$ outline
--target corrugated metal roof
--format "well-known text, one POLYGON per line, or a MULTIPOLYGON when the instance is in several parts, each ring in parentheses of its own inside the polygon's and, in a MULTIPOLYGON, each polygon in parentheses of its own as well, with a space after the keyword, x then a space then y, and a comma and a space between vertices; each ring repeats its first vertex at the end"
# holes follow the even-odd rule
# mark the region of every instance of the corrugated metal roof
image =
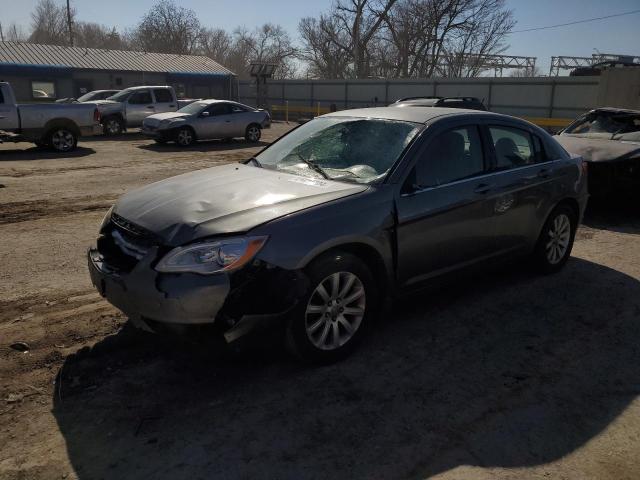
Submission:
POLYGON ((144 52, 59 46, 17 42, 0 42, 0 65, 5 64, 24 66, 37 66, 66 67, 79 69, 173 73, 190 73, 216 75, 233 75, 231 71, 206 56, 167 54, 144 52))

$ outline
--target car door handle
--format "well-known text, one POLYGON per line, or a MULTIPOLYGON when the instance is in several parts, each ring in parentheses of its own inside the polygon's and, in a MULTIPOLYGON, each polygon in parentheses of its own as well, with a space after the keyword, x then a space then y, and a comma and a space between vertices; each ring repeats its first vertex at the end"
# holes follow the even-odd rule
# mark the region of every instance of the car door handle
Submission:
POLYGON ((537 176, 541 178, 547 178, 549 177, 551 172, 550 171, 550 170, 545 168, 538 171, 537 176))
POLYGON ((474 193, 483 194, 485 194, 492 190, 494 186, 493 184, 480 183, 482 184, 477 185, 475 189, 474 188, 474 193))

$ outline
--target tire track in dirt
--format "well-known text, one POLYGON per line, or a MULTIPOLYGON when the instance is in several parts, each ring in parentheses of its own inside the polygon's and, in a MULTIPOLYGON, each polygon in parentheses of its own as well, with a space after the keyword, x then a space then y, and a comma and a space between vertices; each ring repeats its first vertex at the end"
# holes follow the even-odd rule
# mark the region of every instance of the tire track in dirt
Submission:
POLYGON ((63 198, 54 200, 44 200, 15 202, 11 202, 0 205, 0 225, 22 222, 39 219, 47 217, 56 217, 101 210, 106 210, 112 206, 116 199, 107 196, 103 197, 86 196, 84 197, 63 198))

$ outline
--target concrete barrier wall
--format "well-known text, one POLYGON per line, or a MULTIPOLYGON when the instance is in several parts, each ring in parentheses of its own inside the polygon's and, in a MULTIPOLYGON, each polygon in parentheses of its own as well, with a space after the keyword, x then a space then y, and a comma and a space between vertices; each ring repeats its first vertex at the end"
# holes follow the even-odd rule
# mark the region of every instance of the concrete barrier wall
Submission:
MULTIPOLYGON (((509 78, 482 77, 465 79, 449 79, 337 80, 270 80, 268 85, 269 101, 277 118, 282 116, 287 105, 292 119, 302 116, 309 116, 329 111, 333 105, 338 110, 352 108, 386 105, 400 98, 414 96, 473 96, 481 98, 490 111, 529 118, 555 120, 547 123, 558 125, 565 123, 586 111, 597 106, 600 77, 565 77, 509 78)), ((252 105, 256 103, 256 86, 247 80, 239 83, 239 101, 252 105)))

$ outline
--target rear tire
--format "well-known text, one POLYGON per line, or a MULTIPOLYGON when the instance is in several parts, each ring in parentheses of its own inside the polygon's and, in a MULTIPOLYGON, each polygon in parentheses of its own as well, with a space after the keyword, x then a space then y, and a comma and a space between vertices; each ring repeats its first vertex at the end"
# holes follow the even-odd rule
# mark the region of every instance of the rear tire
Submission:
POLYGON ((554 273, 560 271, 567 262, 571 254, 577 227, 577 216, 573 208, 565 204, 560 204, 551 212, 544 225, 539 238, 533 257, 536 268, 543 273, 554 273))
POLYGON ((196 141, 195 134, 191 128, 187 127, 182 127, 177 130, 175 138, 176 143, 181 147, 187 147, 192 145, 196 141))
POLYGON ((68 128, 64 127, 57 127, 50 131, 47 138, 47 144, 55 151, 63 153, 73 151, 77 146, 77 140, 78 138, 76 134, 68 128))
POLYGON ((124 125, 122 119, 118 117, 107 117, 103 122, 103 131, 104 135, 109 136, 114 136, 122 134, 124 130, 124 125))
POLYGON ((260 141, 261 137, 261 129, 259 125, 255 124, 252 124, 247 127, 245 134, 245 140, 252 143, 256 143, 260 141))
POLYGON ((287 322, 286 341, 289 351, 306 362, 324 364, 335 362, 349 355, 358 345, 372 321, 379 304, 377 284, 371 272, 364 262, 352 254, 340 252, 335 252, 318 257, 306 270, 309 280, 309 287, 292 312, 287 322))

